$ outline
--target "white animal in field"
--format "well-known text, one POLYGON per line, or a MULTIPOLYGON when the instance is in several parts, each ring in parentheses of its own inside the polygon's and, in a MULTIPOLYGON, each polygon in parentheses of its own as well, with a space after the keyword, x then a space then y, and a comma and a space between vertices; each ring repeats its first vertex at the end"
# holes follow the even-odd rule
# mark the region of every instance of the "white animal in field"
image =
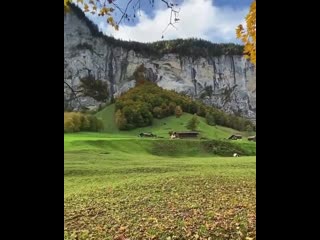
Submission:
POLYGON ((234 152, 233 157, 239 157, 239 154, 235 153, 234 152))
POLYGON ((173 133, 170 137, 171 139, 175 139, 176 137, 173 133))

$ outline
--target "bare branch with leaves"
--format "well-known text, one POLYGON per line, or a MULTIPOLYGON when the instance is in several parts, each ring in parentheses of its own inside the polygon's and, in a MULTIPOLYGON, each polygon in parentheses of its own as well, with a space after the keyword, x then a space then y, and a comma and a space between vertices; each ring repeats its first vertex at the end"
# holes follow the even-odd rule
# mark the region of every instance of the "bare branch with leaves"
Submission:
MULTIPOLYGON (((122 8, 116 0, 64 0, 64 11, 67 12, 69 11, 69 3, 76 3, 82 5, 83 12, 89 12, 92 14, 97 14, 102 17, 106 17, 107 23, 114 27, 115 30, 119 30, 119 25, 125 20, 130 21, 134 21, 138 12, 140 12, 142 3, 141 4, 141 0, 128 0, 127 4, 122 8), (114 16, 116 12, 121 12, 121 17, 116 23, 114 16), (133 10, 132 14, 129 14, 129 8, 131 5, 133 10)), ((167 8, 171 10, 169 22, 162 34, 164 34, 170 25, 171 26, 176 29, 177 28, 173 25, 180 20, 178 16, 180 10, 176 8, 179 6, 171 1, 163 0, 159 0, 167 6, 167 8)), ((154 0, 149 0, 149 4, 154 5, 154 0)))

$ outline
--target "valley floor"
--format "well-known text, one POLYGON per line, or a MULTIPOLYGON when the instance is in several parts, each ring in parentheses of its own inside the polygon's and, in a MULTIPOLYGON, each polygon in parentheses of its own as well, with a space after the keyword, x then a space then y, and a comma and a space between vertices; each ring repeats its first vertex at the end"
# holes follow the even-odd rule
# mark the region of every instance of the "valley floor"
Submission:
POLYGON ((158 140, 145 139, 129 136, 98 134, 65 134, 64 172, 64 225, 65 239, 166 239, 255 239, 256 235, 256 160, 255 156, 237 158, 210 156, 202 153, 177 156, 155 156, 150 151, 151 143, 158 140))

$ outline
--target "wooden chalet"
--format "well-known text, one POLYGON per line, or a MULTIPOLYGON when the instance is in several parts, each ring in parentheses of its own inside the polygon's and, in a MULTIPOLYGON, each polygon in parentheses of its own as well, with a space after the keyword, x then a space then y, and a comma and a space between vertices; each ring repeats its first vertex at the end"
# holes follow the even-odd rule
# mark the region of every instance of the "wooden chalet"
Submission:
POLYGON ((256 142, 256 136, 252 136, 248 137, 249 142, 250 141, 252 141, 256 142))
POLYGON ((227 139, 231 140, 235 140, 242 139, 242 136, 240 135, 236 135, 234 134, 232 135, 227 139))
POLYGON ((184 132, 173 132, 172 135, 176 137, 174 138, 197 138, 199 136, 199 132, 193 131, 186 131, 184 132))

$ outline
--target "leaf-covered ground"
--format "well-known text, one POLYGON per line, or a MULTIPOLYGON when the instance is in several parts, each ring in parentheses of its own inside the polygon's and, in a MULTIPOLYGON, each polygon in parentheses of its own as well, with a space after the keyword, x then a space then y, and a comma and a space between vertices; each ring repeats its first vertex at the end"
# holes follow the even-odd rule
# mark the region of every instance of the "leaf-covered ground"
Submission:
POLYGON ((120 187, 110 188, 83 195, 74 195, 65 200, 65 239, 175 239, 255 239, 255 180, 243 178, 234 179, 225 177, 207 177, 195 176, 186 178, 184 177, 164 179, 158 182, 126 184, 120 187))
POLYGON ((248 240, 256 239, 256 194, 255 171, 256 162, 255 157, 211 157, 207 155, 191 156, 180 157, 158 156, 153 155, 140 146, 153 141, 137 142, 119 138, 104 138, 107 142, 100 146, 100 142, 89 135, 85 138, 74 138, 65 139, 64 180, 65 193, 64 200, 64 239, 93 239, 97 240, 104 239, 116 240, 157 239, 171 240, 175 239, 248 240))

